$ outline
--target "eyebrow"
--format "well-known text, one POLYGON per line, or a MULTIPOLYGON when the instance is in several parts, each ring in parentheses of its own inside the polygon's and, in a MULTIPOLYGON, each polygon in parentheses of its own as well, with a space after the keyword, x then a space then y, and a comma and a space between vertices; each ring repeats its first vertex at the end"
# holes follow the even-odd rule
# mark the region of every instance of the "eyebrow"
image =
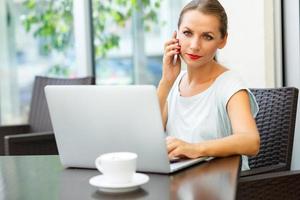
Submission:
POLYGON ((214 36, 216 35, 212 32, 203 32, 203 34, 208 34, 209 35, 210 34, 214 36))
MULTIPOLYGON (((204 32, 201 34, 212 34, 214 36, 216 35, 212 32, 208 31, 209 32, 204 32)), ((191 28, 186 27, 182 27, 188 29, 189 31, 193 32, 195 32, 190 29, 191 28)))

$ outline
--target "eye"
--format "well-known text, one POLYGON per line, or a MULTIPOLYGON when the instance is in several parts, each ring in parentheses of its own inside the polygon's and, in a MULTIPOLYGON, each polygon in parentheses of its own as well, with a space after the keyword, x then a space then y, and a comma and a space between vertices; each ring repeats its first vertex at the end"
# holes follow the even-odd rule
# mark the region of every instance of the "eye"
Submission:
POLYGON ((183 31, 183 34, 188 37, 192 35, 193 34, 189 31, 183 31))
POLYGON ((203 38, 208 41, 210 41, 214 39, 213 37, 207 34, 206 34, 202 36, 204 37, 203 38))

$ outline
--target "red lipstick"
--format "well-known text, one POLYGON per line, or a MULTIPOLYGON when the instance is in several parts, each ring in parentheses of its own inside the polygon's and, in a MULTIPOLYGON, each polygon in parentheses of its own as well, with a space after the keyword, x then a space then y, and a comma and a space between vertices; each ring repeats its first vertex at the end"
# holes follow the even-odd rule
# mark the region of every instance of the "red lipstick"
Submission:
POLYGON ((188 57, 193 60, 196 60, 202 57, 202 56, 192 54, 188 54, 187 52, 188 57))

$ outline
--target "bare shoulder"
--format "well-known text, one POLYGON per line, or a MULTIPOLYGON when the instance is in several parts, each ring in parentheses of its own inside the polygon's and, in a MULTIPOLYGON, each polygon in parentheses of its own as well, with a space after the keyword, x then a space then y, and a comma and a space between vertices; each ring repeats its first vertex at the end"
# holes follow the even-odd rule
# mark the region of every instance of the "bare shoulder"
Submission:
POLYGON ((250 103, 249 94, 247 90, 245 89, 243 89, 236 92, 236 93, 232 95, 228 102, 227 106, 227 110, 237 110, 242 109, 246 111, 246 110, 250 111, 250 103))

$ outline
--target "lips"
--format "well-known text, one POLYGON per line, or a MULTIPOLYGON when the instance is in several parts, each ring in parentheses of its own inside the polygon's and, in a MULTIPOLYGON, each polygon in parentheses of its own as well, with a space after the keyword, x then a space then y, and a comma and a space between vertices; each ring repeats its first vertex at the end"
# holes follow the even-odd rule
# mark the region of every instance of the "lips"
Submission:
POLYGON ((190 59, 195 60, 200 59, 202 56, 192 54, 188 54, 187 52, 187 55, 190 59))

